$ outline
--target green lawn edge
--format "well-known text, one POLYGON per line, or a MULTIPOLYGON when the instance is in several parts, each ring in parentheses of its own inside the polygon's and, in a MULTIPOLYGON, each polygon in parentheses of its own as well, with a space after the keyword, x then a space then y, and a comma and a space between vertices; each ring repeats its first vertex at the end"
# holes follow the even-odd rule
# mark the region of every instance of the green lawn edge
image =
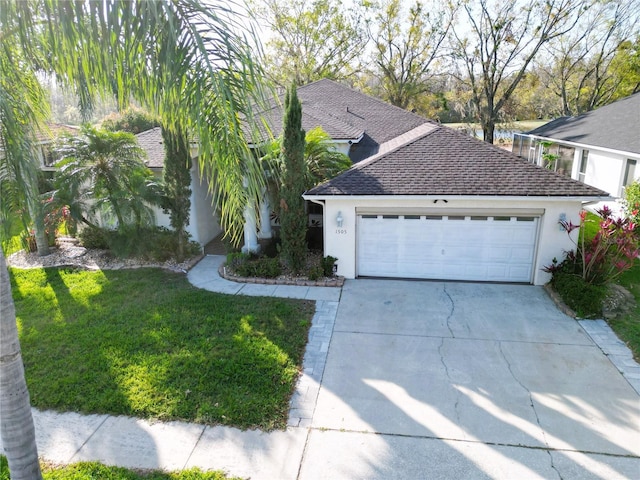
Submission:
POLYGON ((124 415, 153 420, 173 420, 269 430, 286 428, 290 399, 300 372, 315 303, 303 300, 223 295, 194 288, 182 274, 152 268, 112 271, 89 271, 69 268, 22 269, 11 268, 10 272, 23 358, 32 404, 36 408, 92 414, 124 415))
MULTIPOLYGON (((231 477, 220 471, 206 471, 196 468, 188 469, 180 471, 168 472, 160 470, 139 470, 105 465, 98 462, 80 462, 67 465, 56 465, 45 462, 41 464, 43 480, 85 480, 89 479, 112 480, 243 480, 239 477, 231 477)), ((0 455, 0 480, 10 480, 6 457, 0 455)))

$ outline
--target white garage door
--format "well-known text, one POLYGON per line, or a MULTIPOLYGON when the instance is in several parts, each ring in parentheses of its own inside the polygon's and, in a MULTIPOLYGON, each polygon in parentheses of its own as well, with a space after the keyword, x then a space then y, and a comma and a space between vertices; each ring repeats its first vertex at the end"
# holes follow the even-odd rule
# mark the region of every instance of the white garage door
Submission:
POLYGON ((366 276, 484 281, 531 282, 537 234, 538 218, 533 216, 397 215, 358 215, 358 276, 366 276))

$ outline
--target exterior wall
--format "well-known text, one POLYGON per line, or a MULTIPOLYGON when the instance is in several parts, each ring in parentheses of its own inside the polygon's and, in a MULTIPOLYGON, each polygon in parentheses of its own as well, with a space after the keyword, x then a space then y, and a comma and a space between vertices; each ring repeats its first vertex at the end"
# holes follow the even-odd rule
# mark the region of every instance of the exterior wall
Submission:
MULTIPOLYGON (((186 230, 191 236, 191 240, 195 241, 204 246, 219 234, 222 230, 219 224, 219 221, 212 203, 212 198, 208 191, 208 182, 201 179, 196 159, 191 170, 192 185, 190 220, 186 230)), ((171 228, 169 215, 164 213, 160 208, 154 207, 154 212, 156 219, 156 225, 162 227, 171 228)), ((154 171, 155 176, 162 177, 161 171, 154 171)))
MULTIPOLYGON (((396 209, 409 208, 457 210, 463 209, 505 209, 510 210, 527 209, 544 210, 539 222, 538 246, 534 261, 532 284, 541 285, 550 280, 550 275, 541 269, 545 266, 551 264, 554 257, 561 261, 564 251, 575 249, 575 245, 558 223, 562 213, 568 222, 578 223, 582 203, 578 200, 551 201, 547 199, 539 200, 456 200, 448 199, 448 203, 440 202, 434 205, 434 198, 399 199, 387 198, 356 199, 344 197, 326 199, 324 214, 324 255, 330 255, 337 258, 338 274, 350 279, 357 276, 356 258, 357 232, 356 233, 357 208, 392 208, 396 209), (341 229, 337 225, 338 212, 343 219, 341 229)), ((573 235, 575 240, 577 230, 573 235)))
POLYGON ((187 232, 191 234, 193 240, 204 246, 219 234, 222 230, 219 224, 219 221, 212 203, 212 197, 208 191, 208 181, 201 178, 196 160, 194 159, 191 175, 192 175, 192 184, 190 224, 187 228, 187 232))
POLYGON ((343 141, 341 142, 332 142, 331 147, 335 150, 348 156, 351 147, 351 143, 343 141))
MULTIPOLYGON (((601 189, 607 192, 614 197, 622 196, 622 185, 626 162, 627 158, 640 160, 640 155, 636 156, 625 156, 599 150, 589 149, 589 159, 585 179, 585 183, 601 189)), ((636 180, 640 172, 636 168, 636 180)))

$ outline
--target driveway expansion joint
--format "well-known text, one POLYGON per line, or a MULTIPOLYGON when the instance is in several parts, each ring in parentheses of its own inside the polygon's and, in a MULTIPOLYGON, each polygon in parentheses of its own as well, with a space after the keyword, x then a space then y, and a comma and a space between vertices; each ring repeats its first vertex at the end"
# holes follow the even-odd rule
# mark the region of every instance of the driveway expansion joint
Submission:
POLYGON ((548 446, 529 445, 501 442, 483 441, 431 435, 424 435, 384 432, 366 430, 346 429, 313 426, 308 430, 322 433, 325 432, 350 433, 375 436, 430 440, 439 440, 444 441, 500 447, 518 448, 530 450, 556 452, 577 453, 588 455, 596 455, 608 457, 619 458, 640 459, 640 455, 625 454, 579 449, 560 448, 548 446))

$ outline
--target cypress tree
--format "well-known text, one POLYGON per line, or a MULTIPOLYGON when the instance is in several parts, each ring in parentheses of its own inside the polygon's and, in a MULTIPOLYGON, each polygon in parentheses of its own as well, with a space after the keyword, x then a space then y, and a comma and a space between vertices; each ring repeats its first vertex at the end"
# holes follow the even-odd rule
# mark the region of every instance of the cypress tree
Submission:
POLYGON ((188 238, 186 228, 189 224, 191 185, 191 172, 192 160, 187 135, 179 129, 169 129, 162 127, 162 134, 165 147, 165 159, 163 173, 163 178, 165 187, 165 201, 163 207, 164 211, 169 213, 170 219, 170 224, 177 234, 177 244, 176 259, 180 261, 184 259, 186 246, 188 238))
POLYGON ((302 107, 297 95, 296 87, 293 83, 285 94, 285 105, 282 153, 285 165, 281 191, 280 208, 281 236, 281 254, 284 260, 295 273, 299 273, 304 267, 307 253, 306 235, 307 229, 307 217, 302 196, 305 190, 306 164, 304 160, 305 138, 305 132, 302 128, 302 107))

